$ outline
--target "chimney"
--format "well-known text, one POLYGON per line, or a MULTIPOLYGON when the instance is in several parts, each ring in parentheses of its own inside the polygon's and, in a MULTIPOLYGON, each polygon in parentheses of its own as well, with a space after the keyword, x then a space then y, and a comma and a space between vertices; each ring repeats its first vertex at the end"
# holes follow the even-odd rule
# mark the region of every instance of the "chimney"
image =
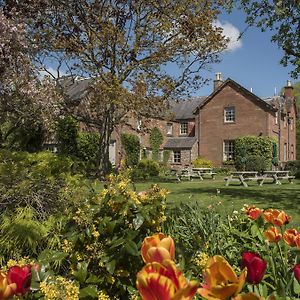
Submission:
POLYGON ((288 79, 287 84, 284 88, 284 98, 292 98, 293 96, 293 87, 290 80, 289 81, 288 79))
POLYGON ((221 77, 222 75, 221 73, 217 73, 215 74, 216 76, 214 82, 214 92, 223 82, 221 77))

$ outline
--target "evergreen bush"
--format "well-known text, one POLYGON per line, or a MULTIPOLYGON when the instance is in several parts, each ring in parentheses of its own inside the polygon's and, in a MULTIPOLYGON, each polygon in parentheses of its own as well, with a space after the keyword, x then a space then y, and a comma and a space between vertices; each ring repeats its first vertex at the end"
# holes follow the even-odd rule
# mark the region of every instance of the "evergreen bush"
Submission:
POLYGON ((130 134, 122 134, 121 137, 121 142, 123 147, 125 151, 125 162, 127 166, 131 166, 132 167, 137 165, 139 160, 140 152, 140 142, 138 136, 130 134))
POLYGON ((152 152, 152 159, 156 161, 160 160, 159 159, 159 150, 161 145, 163 141, 163 136, 159 128, 155 127, 151 130, 150 135, 150 144, 152 152))

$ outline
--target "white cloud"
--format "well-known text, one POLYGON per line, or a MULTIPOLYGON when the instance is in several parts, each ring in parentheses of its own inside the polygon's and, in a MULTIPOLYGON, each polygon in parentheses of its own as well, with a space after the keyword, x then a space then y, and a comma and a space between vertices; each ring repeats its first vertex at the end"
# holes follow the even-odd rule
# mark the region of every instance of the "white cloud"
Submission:
POLYGON ((223 30, 223 35, 228 38, 229 38, 229 42, 227 46, 227 51, 234 51, 242 47, 242 41, 240 37, 240 33, 239 29, 232 24, 226 21, 222 22, 218 20, 215 22, 215 26, 217 27, 221 27, 223 30))

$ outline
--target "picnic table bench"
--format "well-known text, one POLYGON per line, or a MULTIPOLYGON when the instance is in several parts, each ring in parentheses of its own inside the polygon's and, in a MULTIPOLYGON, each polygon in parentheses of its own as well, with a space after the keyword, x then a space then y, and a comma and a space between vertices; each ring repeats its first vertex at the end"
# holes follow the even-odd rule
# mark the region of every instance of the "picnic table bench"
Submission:
POLYGON ((280 182, 283 180, 287 180, 291 183, 293 183, 293 179, 296 177, 290 175, 289 171, 264 171, 263 174, 263 179, 260 185, 264 185, 262 184, 267 180, 271 180, 273 184, 274 183, 279 185, 283 184, 280 182))
POLYGON ((226 181, 226 186, 227 186, 232 182, 240 182, 242 186, 248 187, 247 181, 255 181, 258 183, 262 182, 263 181, 263 177, 258 175, 258 172, 256 171, 238 171, 234 172, 231 172, 231 174, 230 176, 225 178, 224 180, 226 181))
POLYGON ((215 174, 215 171, 214 173, 212 168, 192 168, 192 177, 199 178, 200 180, 204 180, 204 176, 205 177, 209 176, 210 178, 215 179, 216 172, 215 174))
POLYGON ((247 181, 255 181, 261 186, 263 185, 265 181, 271 180, 271 183, 274 183, 279 185, 281 184, 281 180, 287 180, 291 183, 293 183, 292 180, 296 177, 289 175, 289 171, 264 171, 262 175, 258 175, 258 171, 237 171, 235 172, 231 172, 231 174, 229 177, 225 178, 226 184, 227 187, 231 182, 240 182, 243 186, 248 187, 247 181))

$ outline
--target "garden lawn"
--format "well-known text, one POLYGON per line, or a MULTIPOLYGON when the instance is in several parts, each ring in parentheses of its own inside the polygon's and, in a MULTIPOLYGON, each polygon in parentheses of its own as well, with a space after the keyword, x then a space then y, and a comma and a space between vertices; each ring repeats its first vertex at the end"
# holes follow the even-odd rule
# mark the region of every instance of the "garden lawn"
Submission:
MULTIPOLYGON (((167 203, 169 208, 185 203, 197 203, 199 209, 213 205, 219 205, 220 211, 226 213, 241 209, 244 204, 252 204, 264 209, 269 208, 277 208, 285 211, 293 217, 293 226, 300 226, 300 180, 295 180, 293 184, 285 182, 281 185, 277 185, 269 183, 260 186, 251 181, 248 188, 237 184, 226 187, 223 178, 219 177, 214 180, 208 179, 204 179, 204 181, 195 180, 191 181, 171 182, 167 182, 155 183, 164 188, 168 189, 170 192, 167 198, 167 203)), ((154 183, 148 182, 146 183, 135 183, 137 191, 141 191, 150 187, 154 183)))

